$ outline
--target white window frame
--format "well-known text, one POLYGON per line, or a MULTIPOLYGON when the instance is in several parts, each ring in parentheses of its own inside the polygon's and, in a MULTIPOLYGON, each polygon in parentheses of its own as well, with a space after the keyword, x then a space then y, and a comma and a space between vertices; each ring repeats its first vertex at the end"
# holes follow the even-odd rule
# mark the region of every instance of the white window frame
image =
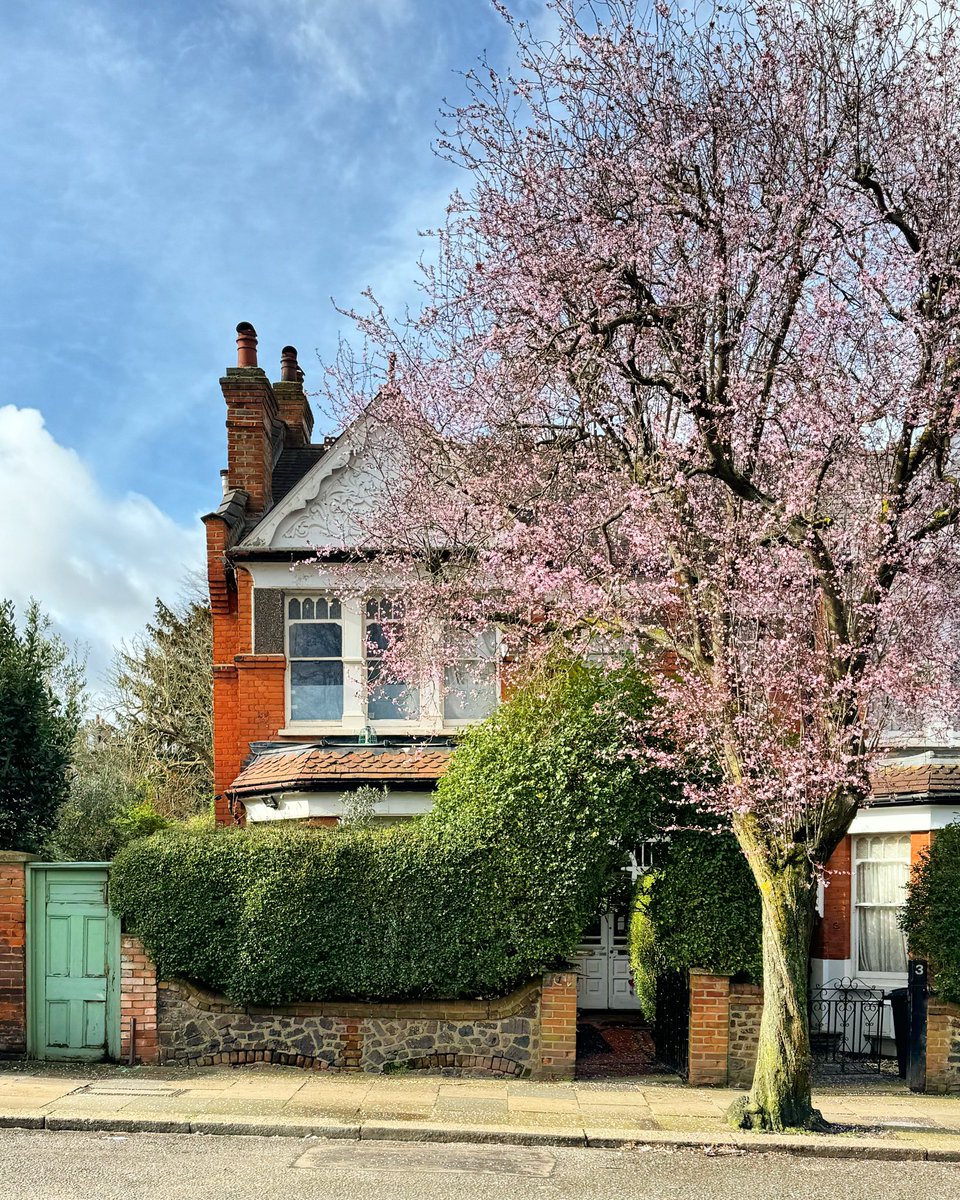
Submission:
MULTIPOLYGON (((854 976, 866 983, 874 983, 880 986, 892 986, 906 981, 907 972, 881 972, 861 970, 859 956, 860 943, 859 930, 861 906, 858 893, 858 864, 862 862, 881 861, 891 862, 898 861, 905 863, 909 877, 911 862, 911 836, 909 831, 891 831, 887 832, 860 832, 851 834, 851 936, 850 961, 854 976), (905 840, 907 845, 907 859, 893 859, 877 860, 869 857, 860 859, 857 852, 860 839, 905 840)), ((870 907, 894 907, 884 905, 870 907)))
MULTIPOLYGON (((417 718, 406 720, 369 720, 367 711, 368 689, 368 666, 366 632, 366 606, 368 600, 380 598, 375 594, 362 596, 342 593, 330 587, 284 589, 283 622, 285 668, 285 727, 277 732, 281 735, 318 736, 326 734, 359 734, 368 724, 379 734, 434 735, 466 728, 478 723, 476 719, 444 720, 444 690, 441 682, 428 678, 420 681, 420 712, 417 718), (340 600, 341 610, 343 679, 343 715, 341 721, 292 720, 291 663, 289 651, 289 602, 293 599, 313 599, 340 600)), ((500 633, 495 629, 495 652, 494 656, 496 699, 500 704, 501 674, 500 633)))

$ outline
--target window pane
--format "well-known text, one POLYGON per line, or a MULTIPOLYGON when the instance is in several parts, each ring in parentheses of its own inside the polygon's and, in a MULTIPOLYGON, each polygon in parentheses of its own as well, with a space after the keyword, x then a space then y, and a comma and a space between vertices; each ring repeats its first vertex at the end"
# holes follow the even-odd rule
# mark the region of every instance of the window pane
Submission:
POLYGON ((907 955, 906 938, 898 923, 898 911, 895 907, 858 908, 858 968, 861 972, 907 973, 907 955))
POLYGON ((315 615, 316 620, 328 620, 328 607, 327 600, 323 598, 316 599, 315 615))
POLYGON ((303 599, 302 606, 302 615, 304 619, 313 619, 314 615, 314 603, 311 598, 303 599))
POLYGON ((902 905, 906 899, 906 889, 909 878, 909 866, 905 863, 894 861, 869 861, 858 863, 856 872, 857 902, 861 904, 885 904, 902 905))
POLYGON ((288 615, 290 619, 300 619, 301 613, 301 604, 299 599, 291 599, 288 608, 288 615))
POLYGON ((338 658, 342 656, 342 627, 338 624, 326 623, 322 624, 318 623, 306 624, 302 623, 289 626, 289 653, 291 658, 338 658))
POLYGON ((379 623, 368 623, 367 628, 367 654, 371 657, 382 655, 389 645, 389 634, 383 625, 379 623))
POLYGON ((495 664, 487 662, 471 662, 445 668, 444 677, 444 719, 448 721, 465 720, 480 720, 491 714, 497 705, 495 664))
POLYGON ((343 719, 343 665, 339 662, 295 662, 290 663, 291 679, 291 720, 316 720, 333 721, 343 719))
POLYGON ((368 718, 373 721, 398 720, 411 720, 419 717, 419 689, 403 683, 382 684, 370 692, 368 699, 368 718))
POLYGON ((329 604, 329 616, 331 620, 340 620, 342 615, 341 606, 341 602, 338 600, 331 600, 329 604))

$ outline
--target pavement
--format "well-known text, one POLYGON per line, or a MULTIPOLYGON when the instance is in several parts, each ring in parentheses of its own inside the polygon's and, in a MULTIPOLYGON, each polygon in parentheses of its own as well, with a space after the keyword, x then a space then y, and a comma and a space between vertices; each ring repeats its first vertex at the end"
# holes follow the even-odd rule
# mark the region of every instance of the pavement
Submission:
POLYGON ((659 1076, 570 1083, 455 1078, 417 1073, 389 1075, 328 1074, 267 1065, 205 1068, 167 1068, 0 1063, 0 1127, 55 1131, 278 1136, 305 1138, 629 1149, 639 1146, 706 1149, 713 1152, 771 1151, 842 1158, 960 1162, 960 1098, 913 1095, 897 1082, 858 1087, 826 1087, 815 1094, 815 1102, 834 1129, 828 1134, 775 1135, 733 1132, 725 1124, 724 1113, 739 1091, 688 1087, 674 1078, 659 1076))

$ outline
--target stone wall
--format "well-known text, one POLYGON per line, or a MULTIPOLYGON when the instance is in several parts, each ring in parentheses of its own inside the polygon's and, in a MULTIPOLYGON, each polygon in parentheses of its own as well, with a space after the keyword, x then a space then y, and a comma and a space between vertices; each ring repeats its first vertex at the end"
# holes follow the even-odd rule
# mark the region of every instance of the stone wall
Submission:
POLYGON ((940 1093, 960 1093, 960 1007, 930 996, 928 1007, 926 1058, 926 1091, 940 1093))
POLYGON ((480 1073, 527 1077, 572 1078, 575 1064, 576 980, 572 973, 559 973, 529 983, 502 1000, 462 1002, 411 1002, 388 1004, 344 1002, 267 1007, 241 1007, 185 981, 161 981, 157 986, 158 1045, 154 1058, 138 1055, 141 1061, 197 1065, 273 1062, 319 1070, 385 1073, 410 1070, 433 1070, 456 1075, 480 1073))
POLYGON ((727 1060, 728 1066, 727 1079, 728 1085, 749 1087, 752 1082, 756 1063, 763 998, 762 986, 746 983, 731 983, 729 1009, 729 1039, 727 1060))

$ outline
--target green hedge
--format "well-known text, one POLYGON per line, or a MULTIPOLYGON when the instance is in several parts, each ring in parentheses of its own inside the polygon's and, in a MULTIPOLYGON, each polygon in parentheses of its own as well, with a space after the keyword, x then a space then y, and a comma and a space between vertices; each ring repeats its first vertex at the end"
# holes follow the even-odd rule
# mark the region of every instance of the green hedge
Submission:
POLYGON ((760 894, 744 857, 732 834, 691 830, 672 833, 669 842, 658 845, 653 872, 637 891, 638 920, 651 928, 638 930, 633 941, 644 951, 633 954, 635 971, 700 968, 721 974, 742 975, 759 982, 762 978, 760 894))
POLYGON ((922 853, 912 873, 907 900, 901 916, 901 923, 907 935, 911 951, 914 956, 928 961, 937 993, 949 1001, 960 1004, 960 824, 953 823, 940 830, 934 835, 930 848, 922 853))
POLYGON ((190 977, 243 1002, 273 1003, 334 998, 462 997, 500 994, 528 977, 564 962, 591 916, 603 906, 623 863, 622 847, 646 835, 666 782, 624 751, 632 720, 645 718, 654 698, 634 671, 605 674, 596 667, 553 663, 491 718, 465 736, 439 789, 436 808, 421 820, 385 829, 327 832, 293 827, 205 833, 162 832, 123 849, 114 863, 112 895, 115 908, 152 953, 161 975, 190 977))

